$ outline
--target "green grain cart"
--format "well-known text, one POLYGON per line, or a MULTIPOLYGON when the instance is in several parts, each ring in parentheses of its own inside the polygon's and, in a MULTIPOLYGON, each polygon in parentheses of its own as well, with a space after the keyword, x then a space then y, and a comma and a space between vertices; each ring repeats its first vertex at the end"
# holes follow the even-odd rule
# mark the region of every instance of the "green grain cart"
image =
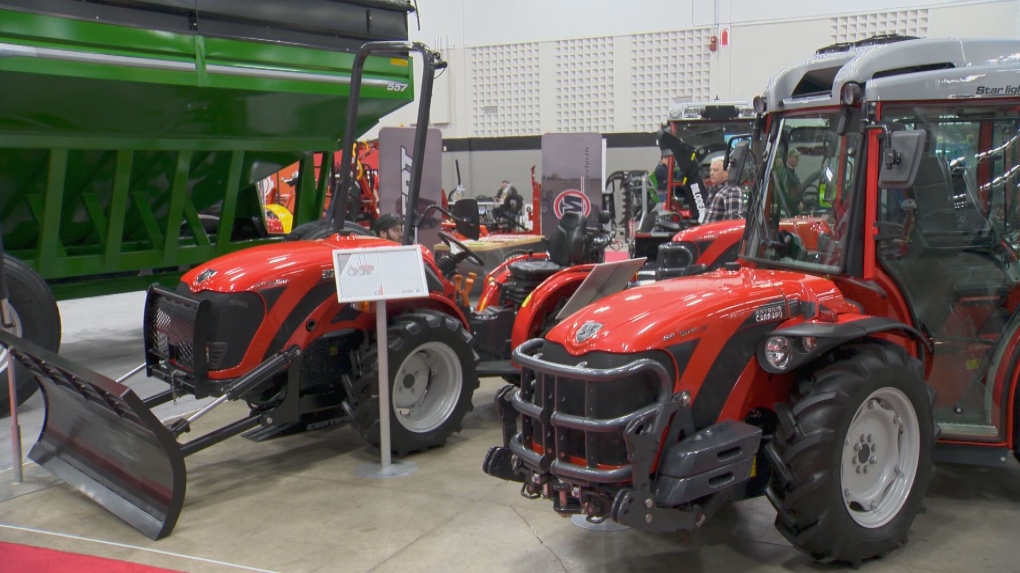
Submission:
MULTIPOLYGON (((266 239, 256 230, 262 216, 255 183, 296 160, 302 163, 294 225, 319 218, 331 176, 326 169, 316 182, 312 152, 337 152, 344 130, 353 55, 366 40, 407 40, 408 0, 0 0, 0 218, 11 309, 7 330, 55 351, 60 343, 60 321, 55 300, 141 289, 163 276, 171 280, 192 265, 266 239), (210 226, 203 213, 216 212, 218 224, 210 226)), ((366 62, 356 132, 363 133, 385 115, 411 101, 413 71, 408 58, 375 57, 366 62)), ((29 375, 19 376, 18 401, 26 399, 37 387, 29 375)), ((7 385, 2 385, 0 401, 8 398, 7 385)))

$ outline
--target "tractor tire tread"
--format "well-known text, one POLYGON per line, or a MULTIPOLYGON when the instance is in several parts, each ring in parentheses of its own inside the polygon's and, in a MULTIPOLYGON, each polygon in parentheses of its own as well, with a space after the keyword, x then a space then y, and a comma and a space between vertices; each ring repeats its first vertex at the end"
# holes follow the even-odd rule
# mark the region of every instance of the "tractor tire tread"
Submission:
POLYGON ((856 564, 883 554, 899 545, 920 509, 930 473, 932 437, 922 431, 917 471, 905 502, 892 519, 879 527, 869 528, 860 525, 850 516, 842 497, 840 459, 846 431, 862 400, 879 388, 894 387, 904 393, 915 406, 920 428, 933 427, 929 393, 922 377, 923 365, 897 345, 884 341, 871 339, 847 344, 832 351, 829 360, 822 360, 801 386, 802 399, 791 407, 777 407, 779 421, 776 438, 766 446, 770 459, 786 468, 773 468, 774 480, 766 495, 777 511, 775 527, 795 546, 818 560, 856 564), (927 403, 928 409, 919 406, 927 403))

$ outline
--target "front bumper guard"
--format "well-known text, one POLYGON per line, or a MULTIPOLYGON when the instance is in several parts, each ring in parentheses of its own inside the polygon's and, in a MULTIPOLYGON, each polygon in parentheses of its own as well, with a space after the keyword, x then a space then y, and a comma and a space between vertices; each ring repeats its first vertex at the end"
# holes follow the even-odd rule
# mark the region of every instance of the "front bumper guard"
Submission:
MULTIPOLYGON (((512 359, 524 369, 530 369, 543 376, 561 377, 584 380, 587 385, 633 377, 645 371, 653 371, 659 384, 659 401, 625 415, 609 419, 599 419, 566 414, 555 410, 555 401, 544 398, 542 406, 526 401, 518 389, 501 393, 502 399, 507 400, 513 412, 511 421, 504 416, 511 411, 504 407, 500 409, 503 420, 504 444, 531 470, 589 484, 615 484, 631 480, 636 484, 647 483, 653 457, 659 448, 661 436, 676 414, 681 413, 675 430, 686 429, 693 432, 693 420, 688 409, 681 407, 681 396, 672 394, 673 382, 664 366, 648 358, 641 358, 619 367, 608 369, 597 369, 564 365, 543 360, 537 352, 542 343, 542 339, 531 339, 515 349, 512 359), (556 457, 556 433, 559 428, 584 432, 588 443, 592 434, 622 433, 627 445, 627 459, 632 463, 613 468, 599 468, 589 448, 584 466, 556 457), (544 454, 540 454, 525 446, 521 433, 512 433, 516 428, 516 417, 518 413, 537 419, 544 428, 551 428, 551 433, 543 443, 544 454)), ((591 389, 587 388, 585 394, 591 396, 591 389)))
POLYGON ((609 517, 622 524, 647 531, 694 530, 729 499, 729 487, 750 477, 760 435, 760 429, 738 422, 724 422, 696 432, 687 395, 672 393, 672 383, 665 368, 653 360, 642 358, 613 369, 580 368, 544 361, 537 352, 542 340, 530 340, 514 351, 514 360, 524 368, 534 370, 536 375, 582 379, 588 384, 622 379, 649 370, 655 373, 660 385, 659 401, 625 415, 609 419, 595 419, 565 414, 554 410, 552 400, 543 400, 543 406, 526 401, 518 388, 508 386, 497 392, 496 403, 502 426, 504 446, 491 448, 482 467, 485 472, 495 477, 523 483, 522 494, 537 498, 540 492, 554 501, 557 511, 574 513, 587 510, 590 520, 599 521, 609 517), (555 448, 546 447, 539 453, 526 446, 521 432, 517 432, 517 419, 522 414, 538 420, 543 429, 550 427, 554 438, 559 428, 583 431, 587 437, 592 434, 618 432, 622 434, 629 464, 611 468, 595 467, 595 461, 588 457, 586 467, 558 457, 555 448), (679 448, 679 465, 683 470, 652 483, 652 468, 663 445, 677 445, 682 432, 686 446, 679 448), (609 504, 600 504, 591 486, 622 486, 609 504), (738 444, 739 454, 720 458, 719 451, 732 452, 738 444), (583 504, 582 499, 597 502, 583 504))

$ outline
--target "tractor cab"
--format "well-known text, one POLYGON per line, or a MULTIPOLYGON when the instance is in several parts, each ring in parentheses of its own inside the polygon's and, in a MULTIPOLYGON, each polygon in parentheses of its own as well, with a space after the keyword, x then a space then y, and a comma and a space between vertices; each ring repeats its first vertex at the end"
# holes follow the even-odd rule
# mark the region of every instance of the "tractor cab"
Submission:
POLYGON ((659 135, 659 144, 663 154, 668 160, 666 181, 652 181, 647 187, 647 197, 642 201, 640 184, 630 184, 625 198, 627 211, 639 222, 630 250, 631 258, 645 257, 650 263, 656 261, 658 247, 669 240, 680 230, 702 222, 715 187, 709 179, 709 172, 712 161, 726 156, 729 143, 734 137, 750 133, 755 123, 755 110, 746 102, 713 102, 709 103, 679 103, 672 105, 664 119, 664 125, 659 135))
MULTIPOLYGON (((923 64, 930 70, 921 73, 902 71, 881 79, 883 62, 859 53, 853 75, 844 69, 830 84, 841 99, 834 108, 797 102, 808 97, 807 80, 825 76, 818 68, 801 75, 800 85, 786 94, 782 113, 771 113, 760 193, 749 212, 742 256, 756 266, 787 269, 833 277, 843 295, 865 314, 890 318, 911 326, 921 335, 923 343, 905 342, 925 362, 927 383, 937 392, 934 410, 944 444, 936 457, 1003 462, 1003 453, 1017 448, 1017 438, 1006 433, 1016 425, 1013 391, 1020 326, 1020 292, 1018 183, 1020 160, 1020 100, 1001 87, 973 83, 973 68, 963 62, 959 41, 934 43, 923 64), (940 77, 938 90, 930 90, 920 76, 940 77), (959 454, 963 450, 977 452, 978 458, 959 454), (975 449, 964 443, 993 447, 975 449)), ((993 61, 992 54, 1015 52, 1015 42, 975 41, 966 55, 972 60, 993 61)), ((995 63, 996 73, 1016 79, 1020 65, 995 63)), ((779 75, 768 98, 776 101, 787 78, 779 75)), ((884 48, 907 52, 914 41, 884 48)))
POLYGON ((921 508, 934 459, 998 466, 1020 451, 1015 388, 1020 360, 1020 275, 1018 251, 1020 152, 1019 41, 885 38, 823 49, 813 59, 778 73, 754 107, 761 116, 760 156, 740 249, 741 264, 628 289, 575 312, 546 333, 517 347, 512 358, 521 366, 521 387, 502 390, 496 399, 504 429, 502 446, 491 448, 482 465, 489 475, 522 483, 522 496, 551 499, 554 510, 658 532, 696 529, 725 502, 764 494, 777 510, 776 527, 789 542, 817 559, 858 564, 901 545, 921 508))

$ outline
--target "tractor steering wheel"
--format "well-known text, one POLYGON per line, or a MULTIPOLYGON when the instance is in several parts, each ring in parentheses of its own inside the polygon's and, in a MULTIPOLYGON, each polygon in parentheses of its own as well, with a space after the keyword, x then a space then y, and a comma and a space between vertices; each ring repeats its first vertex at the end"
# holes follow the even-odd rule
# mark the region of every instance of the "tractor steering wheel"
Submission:
POLYGON ((477 266, 484 268, 485 264, 481 257, 457 239, 445 232, 440 231, 438 234, 443 243, 450 249, 451 255, 457 257, 462 256, 461 260, 465 260, 477 266))

